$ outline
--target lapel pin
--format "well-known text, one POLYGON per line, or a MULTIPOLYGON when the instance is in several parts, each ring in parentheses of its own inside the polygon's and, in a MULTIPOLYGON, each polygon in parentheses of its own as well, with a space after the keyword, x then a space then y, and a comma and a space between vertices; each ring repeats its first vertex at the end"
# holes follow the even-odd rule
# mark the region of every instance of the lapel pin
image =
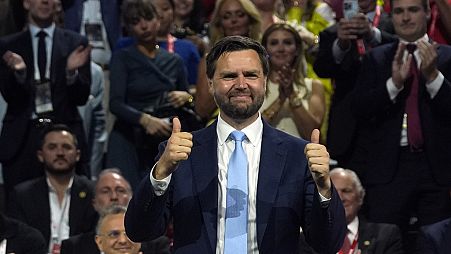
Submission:
POLYGON ((365 242, 364 240, 364 245, 367 246, 369 246, 371 244, 370 241, 366 240, 365 242))
POLYGON ((80 192, 79 193, 79 197, 83 199, 85 198, 87 194, 85 193, 87 192, 82 191, 80 192))

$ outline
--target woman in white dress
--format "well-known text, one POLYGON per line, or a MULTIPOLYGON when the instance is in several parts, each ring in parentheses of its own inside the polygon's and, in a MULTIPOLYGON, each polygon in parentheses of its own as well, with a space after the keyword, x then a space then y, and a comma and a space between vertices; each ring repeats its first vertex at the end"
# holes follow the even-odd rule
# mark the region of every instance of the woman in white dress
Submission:
POLYGON ((283 23, 278 23, 270 26, 265 32, 262 39, 262 43, 268 51, 270 60, 271 70, 268 76, 266 98, 261 110, 263 118, 268 121, 271 125, 292 135, 306 139, 310 139, 310 134, 314 128, 320 128, 325 112, 325 108, 324 89, 322 83, 318 80, 305 78, 305 60, 302 45, 302 40, 297 31, 290 25, 283 23))

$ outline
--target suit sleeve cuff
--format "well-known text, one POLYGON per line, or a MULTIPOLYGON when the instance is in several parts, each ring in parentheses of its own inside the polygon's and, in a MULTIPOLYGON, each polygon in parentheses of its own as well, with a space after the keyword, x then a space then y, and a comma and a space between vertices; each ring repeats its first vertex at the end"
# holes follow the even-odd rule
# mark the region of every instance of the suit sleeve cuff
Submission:
POLYGON ((150 181, 153 187, 155 195, 157 196, 161 196, 164 195, 169 185, 172 175, 172 174, 165 178, 161 180, 158 180, 153 177, 153 172, 155 168, 156 164, 152 167, 152 169, 150 173, 150 181))
POLYGON ((332 49, 333 56, 336 64, 340 64, 343 60, 346 54, 347 53, 349 52, 351 47, 347 48, 349 49, 343 50, 341 49, 338 44, 338 39, 336 39, 333 44, 332 49))

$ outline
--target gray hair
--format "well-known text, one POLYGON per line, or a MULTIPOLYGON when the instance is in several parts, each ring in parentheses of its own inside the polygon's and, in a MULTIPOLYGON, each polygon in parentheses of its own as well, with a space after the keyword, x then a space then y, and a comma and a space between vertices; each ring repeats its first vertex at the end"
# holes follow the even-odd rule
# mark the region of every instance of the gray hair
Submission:
POLYGON ((125 213, 127 209, 126 207, 117 205, 114 205, 104 209, 100 212, 100 216, 97 223, 96 228, 96 235, 99 235, 100 233, 100 228, 104 221, 106 217, 110 215, 125 214, 125 213))
POLYGON ((362 185, 360 180, 356 173, 352 170, 338 167, 339 168, 335 168, 330 171, 330 176, 334 175, 343 174, 348 175, 350 176, 355 187, 359 196, 359 205, 362 205, 364 197, 365 197, 365 190, 362 185))

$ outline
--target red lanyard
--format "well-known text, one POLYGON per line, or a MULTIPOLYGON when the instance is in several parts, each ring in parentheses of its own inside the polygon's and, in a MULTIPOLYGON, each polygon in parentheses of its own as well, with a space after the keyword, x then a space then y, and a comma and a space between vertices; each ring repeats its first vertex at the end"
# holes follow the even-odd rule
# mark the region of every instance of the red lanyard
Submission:
POLYGON ((381 7, 378 5, 376 6, 375 15, 373 19, 373 24, 372 22, 373 27, 378 27, 379 23, 380 23, 381 11, 381 7))
MULTIPOLYGON (((355 251, 357 247, 358 241, 358 232, 357 232, 352 243, 348 253, 344 253, 344 252, 340 250, 338 253, 339 254, 353 254, 355 251)), ((346 239, 345 239, 346 241, 348 240, 346 239)))
MULTIPOLYGON (((373 19, 372 25, 373 27, 377 27, 378 26, 380 22, 381 12, 381 7, 378 5, 377 4, 375 11, 375 15, 373 19)), ((366 51, 364 43, 362 39, 358 39, 356 42, 356 44, 359 55, 363 56, 364 55, 366 51)))
POLYGON ((171 53, 174 53, 174 43, 175 39, 172 35, 168 34, 167 39, 167 51, 171 53))

